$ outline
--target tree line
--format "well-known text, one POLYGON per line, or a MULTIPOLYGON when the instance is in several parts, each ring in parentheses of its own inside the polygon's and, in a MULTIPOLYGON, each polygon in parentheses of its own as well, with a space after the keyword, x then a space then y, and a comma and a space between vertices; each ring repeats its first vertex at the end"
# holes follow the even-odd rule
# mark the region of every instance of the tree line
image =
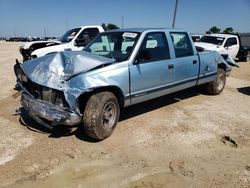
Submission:
POLYGON ((221 29, 216 26, 211 27, 207 32, 206 30, 206 34, 215 33, 219 33, 230 34, 235 33, 232 27, 229 27, 225 28, 221 33, 221 29))

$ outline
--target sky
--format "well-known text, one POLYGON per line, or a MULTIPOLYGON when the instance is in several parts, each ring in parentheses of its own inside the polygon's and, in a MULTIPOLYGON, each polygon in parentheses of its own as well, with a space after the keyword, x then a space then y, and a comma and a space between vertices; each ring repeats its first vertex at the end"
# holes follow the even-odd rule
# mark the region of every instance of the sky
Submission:
MULTIPOLYGON (((175 3, 176 0, 66 0, 0 0, 0 37, 5 37, 22 36, 26 37, 31 36, 44 36, 46 31, 46 36, 61 36, 68 29, 83 25, 93 25, 105 23, 112 23, 121 27, 122 23, 122 15, 124 19, 124 28, 141 27, 155 27, 168 28, 172 26, 175 3)), ((234 31, 239 32, 250 32, 250 0, 179 0, 175 26, 177 28, 182 28, 192 33, 203 33, 213 26, 217 26, 223 30, 227 27, 233 27, 234 31)))

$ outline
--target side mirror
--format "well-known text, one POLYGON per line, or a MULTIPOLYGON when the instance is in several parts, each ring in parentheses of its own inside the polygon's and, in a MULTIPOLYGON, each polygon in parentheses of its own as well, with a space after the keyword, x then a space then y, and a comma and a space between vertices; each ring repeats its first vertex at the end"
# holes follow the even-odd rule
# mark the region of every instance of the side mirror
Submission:
POLYGON ((143 62, 151 59, 151 55, 149 51, 147 50, 141 50, 138 55, 136 59, 134 64, 140 64, 138 63, 143 62))
POLYGON ((75 45, 79 47, 81 46, 85 46, 85 42, 86 44, 85 39, 81 38, 83 39, 76 39, 75 41, 75 45))
POLYGON ((231 43, 227 43, 223 46, 226 48, 227 48, 231 46, 233 45, 231 43))

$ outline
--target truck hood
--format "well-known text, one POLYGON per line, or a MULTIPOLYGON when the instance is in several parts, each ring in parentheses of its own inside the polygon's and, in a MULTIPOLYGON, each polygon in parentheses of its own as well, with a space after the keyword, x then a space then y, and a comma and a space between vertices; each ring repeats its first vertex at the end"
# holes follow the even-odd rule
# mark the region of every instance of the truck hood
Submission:
POLYGON ((45 41, 34 41, 26 43, 20 46, 20 48, 25 49, 29 49, 31 45, 36 44, 50 44, 51 43, 60 44, 61 42, 57 40, 49 40, 45 41))
POLYGON ((206 50, 213 50, 217 51, 219 47, 220 49, 220 46, 218 45, 213 44, 209 43, 201 42, 195 42, 194 45, 198 47, 202 48, 206 50))
POLYGON ((41 85, 54 88, 56 89, 60 89, 59 82, 67 81, 72 77, 81 73, 84 73, 92 69, 103 66, 111 64, 115 62, 115 59, 106 58, 101 56, 96 55, 85 51, 66 51, 62 52, 58 52, 44 56, 40 58, 35 58, 35 59, 24 62, 21 66, 24 72, 30 80, 41 85))
POLYGON ((69 49, 69 43, 59 43, 58 45, 50 46, 42 48, 35 50, 31 53, 32 56, 41 57, 47 54, 55 52, 61 52, 65 50, 65 49, 69 49))

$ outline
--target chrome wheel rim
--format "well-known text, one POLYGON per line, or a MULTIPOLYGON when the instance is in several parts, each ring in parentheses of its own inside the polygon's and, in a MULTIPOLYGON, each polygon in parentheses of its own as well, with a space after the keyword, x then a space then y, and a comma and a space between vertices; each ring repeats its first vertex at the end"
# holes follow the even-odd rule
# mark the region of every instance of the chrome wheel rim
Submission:
POLYGON ((117 115, 117 111, 116 106, 113 102, 109 102, 107 103, 106 103, 102 111, 102 125, 106 128, 112 128, 116 120, 117 115))
POLYGON ((218 76, 217 83, 217 88, 219 91, 223 89, 225 82, 224 76, 225 75, 221 74, 218 76))

